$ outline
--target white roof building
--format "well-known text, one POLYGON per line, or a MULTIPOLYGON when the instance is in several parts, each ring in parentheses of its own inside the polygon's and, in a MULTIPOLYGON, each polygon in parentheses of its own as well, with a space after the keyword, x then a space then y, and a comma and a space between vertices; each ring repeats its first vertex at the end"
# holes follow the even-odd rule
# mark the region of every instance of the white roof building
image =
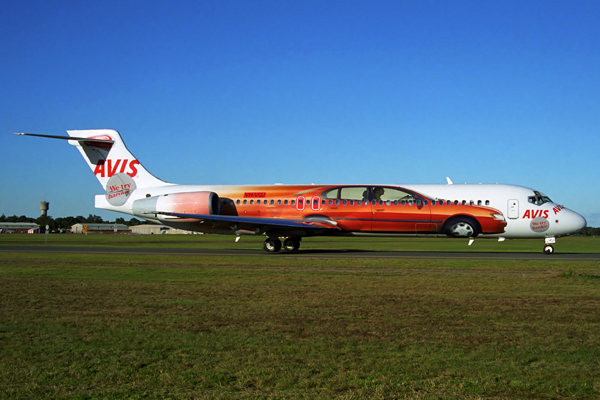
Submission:
POLYGON ((142 224, 140 225, 132 226, 130 231, 134 234, 140 234, 144 235, 153 234, 192 234, 196 232, 187 231, 187 230, 176 229, 166 226, 162 225, 146 224, 142 224))
POLYGON ((123 224, 99 223, 79 223, 71 226, 71 232, 74 233, 114 233, 120 234, 127 233, 131 233, 129 227, 123 224))

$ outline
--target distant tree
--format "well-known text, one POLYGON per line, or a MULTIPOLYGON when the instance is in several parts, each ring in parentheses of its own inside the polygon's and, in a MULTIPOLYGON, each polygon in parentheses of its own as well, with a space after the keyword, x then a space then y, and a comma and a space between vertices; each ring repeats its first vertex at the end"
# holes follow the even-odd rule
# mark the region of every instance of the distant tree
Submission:
POLYGON ((79 216, 75 217, 75 218, 77 222, 78 223, 82 223, 82 224, 86 222, 86 218, 85 218, 82 216, 79 216))
POLYGON ((59 229, 56 223, 56 222, 52 217, 48 216, 41 216, 37 218, 35 222, 40 226, 40 229, 43 233, 45 230, 45 226, 48 225, 51 231, 59 229))
POLYGON ((130 220, 126 222, 126 225, 129 226, 134 226, 139 225, 143 222, 135 218, 131 218, 130 220))
POLYGON ((0 216, 0 222, 6 222, 6 217, 4 213, 0 216))
POLYGON ((118 218, 116 218, 115 223, 120 224, 126 224, 126 222, 124 218, 120 217, 118 218))
POLYGON ((577 234, 579 236, 599 236, 600 234, 600 228, 591 227, 587 227, 577 234))
POLYGON ((63 229, 69 230, 73 225, 74 225, 78 223, 78 221, 75 217, 69 216, 70 217, 65 217, 60 219, 60 222, 58 218, 57 217, 57 222, 62 230, 63 229))
POLYGON ((104 222, 101 216, 95 215, 89 214, 89 215, 85 222, 90 223, 102 223, 104 222))

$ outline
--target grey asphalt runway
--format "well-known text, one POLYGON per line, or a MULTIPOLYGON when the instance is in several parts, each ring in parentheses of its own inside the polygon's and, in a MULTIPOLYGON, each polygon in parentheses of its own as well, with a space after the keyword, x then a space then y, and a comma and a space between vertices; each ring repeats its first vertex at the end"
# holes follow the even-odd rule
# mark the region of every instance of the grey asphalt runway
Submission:
POLYGON ((232 256, 251 256, 318 258, 382 259, 461 260, 506 260, 569 261, 578 262, 582 261, 595 262, 600 262, 600 253, 555 253, 551 255, 546 255, 542 253, 504 252, 420 252, 376 251, 344 250, 301 250, 294 252, 288 252, 282 251, 278 253, 270 254, 258 249, 253 250, 241 249, 193 249, 147 248, 133 247, 129 248, 113 247, 48 246, 0 246, 0 252, 54 253, 86 254, 173 255, 196 256, 219 256, 223 257, 232 256))

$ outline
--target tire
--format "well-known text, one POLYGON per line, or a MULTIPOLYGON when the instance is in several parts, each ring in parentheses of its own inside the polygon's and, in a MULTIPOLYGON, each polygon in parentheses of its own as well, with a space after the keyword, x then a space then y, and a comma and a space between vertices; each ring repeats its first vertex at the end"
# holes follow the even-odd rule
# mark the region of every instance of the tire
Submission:
POLYGON ((300 239, 298 238, 287 238, 283 243, 283 248, 287 251, 296 251, 299 249, 300 245, 300 239))
POLYGON ((554 253, 554 249, 552 245, 545 245, 543 250, 544 254, 550 255, 554 253))
POLYGON ((268 252, 271 253, 279 252, 281 250, 282 244, 280 240, 278 239, 270 239, 270 238, 265 240, 263 245, 263 249, 268 252))
POLYGON ((462 238, 467 237, 476 237, 479 233, 479 229, 478 225, 474 219, 466 217, 459 217, 452 220, 447 224, 446 232, 448 236, 453 237, 458 237, 462 238))

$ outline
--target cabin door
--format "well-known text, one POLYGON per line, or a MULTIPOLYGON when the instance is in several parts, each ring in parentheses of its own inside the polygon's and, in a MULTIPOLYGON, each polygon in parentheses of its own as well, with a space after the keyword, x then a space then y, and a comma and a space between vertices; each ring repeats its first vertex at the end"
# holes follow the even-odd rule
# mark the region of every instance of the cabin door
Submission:
POLYGON ((508 201, 508 210, 507 215, 509 219, 517 219, 519 216, 519 201, 516 199, 511 199, 509 200, 508 201))

